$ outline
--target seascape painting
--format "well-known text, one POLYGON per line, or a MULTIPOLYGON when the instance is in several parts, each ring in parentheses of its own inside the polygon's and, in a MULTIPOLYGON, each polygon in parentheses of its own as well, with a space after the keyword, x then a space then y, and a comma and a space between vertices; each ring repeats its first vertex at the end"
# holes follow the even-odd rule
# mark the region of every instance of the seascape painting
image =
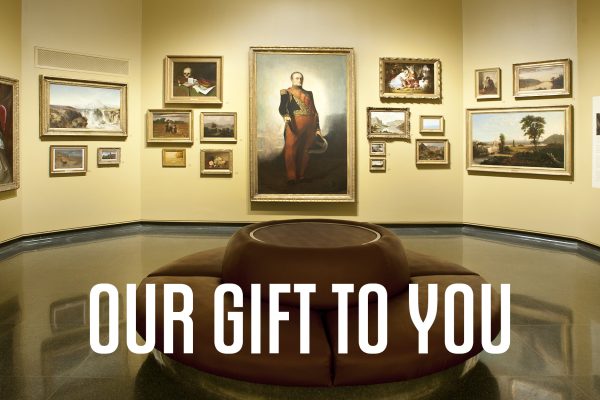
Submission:
POLYGON ((516 64, 513 66, 514 80, 514 96, 519 97, 550 96, 559 96, 570 95, 570 60, 557 60, 541 62, 516 64))
POLYGON ((504 171, 512 172, 563 175, 569 175, 571 170, 572 141, 571 136, 571 106, 557 106, 553 107, 475 110, 467 110, 468 116, 469 142, 469 154, 468 165, 470 170, 504 171))

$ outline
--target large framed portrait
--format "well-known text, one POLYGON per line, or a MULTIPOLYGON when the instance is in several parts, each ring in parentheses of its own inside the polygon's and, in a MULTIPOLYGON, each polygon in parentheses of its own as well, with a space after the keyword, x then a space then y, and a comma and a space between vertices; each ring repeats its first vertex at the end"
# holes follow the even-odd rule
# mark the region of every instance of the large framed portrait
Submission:
POLYGON ((376 138, 383 139, 410 139, 410 112, 408 108, 379 108, 367 107, 367 135, 368 139, 376 138))
POLYGON ((572 157, 573 153, 572 128, 572 105, 561 106, 479 109, 467 109, 467 170, 498 173, 550 175, 562 175, 571 176, 573 167, 572 157))
POLYGON ((428 99, 441 99, 441 61, 437 59, 407 58, 395 58, 386 57, 380 58, 379 71, 380 98, 405 98, 428 99))
POLYGON ((251 106, 250 137, 251 201, 326 202, 355 202, 355 110, 354 51, 350 48, 264 47, 251 47, 250 52, 250 92, 251 106))
POLYGON ((53 136, 108 137, 127 137, 127 85, 123 83, 113 83, 40 76, 40 137, 53 136))
POLYGON ((0 192, 17 189, 19 186, 19 117, 18 113, 19 107, 19 84, 18 80, 0 76, 0 192))
POLYGON ((515 97, 562 96, 571 96, 571 61, 568 59, 561 60, 556 60, 522 63, 513 65, 513 91, 515 97))
POLYGON ((146 125, 147 135, 147 143, 193 143, 193 115, 192 110, 176 109, 150 109, 147 113, 147 121, 146 125))
POLYGON ((171 103, 198 104, 222 104, 223 100, 222 95, 222 71, 223 57, 219 56, 177 56, 169 55, 165 57, 164 92, 164 103, 171 103))

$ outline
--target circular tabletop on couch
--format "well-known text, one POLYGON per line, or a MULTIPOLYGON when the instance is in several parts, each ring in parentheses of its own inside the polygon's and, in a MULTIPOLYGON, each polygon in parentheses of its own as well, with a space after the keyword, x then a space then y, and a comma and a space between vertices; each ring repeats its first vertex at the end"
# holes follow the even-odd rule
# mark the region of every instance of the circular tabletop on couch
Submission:
POLYGON ((262 226, 250 231, 250 237, 261 242, 282 246, 312 248, 333 248, 351 246, 358 246, 374 242, 382 238, 380 233, 368 227, 336 222, 322 222, 302 221, 300 222, 291 222, 262 226))

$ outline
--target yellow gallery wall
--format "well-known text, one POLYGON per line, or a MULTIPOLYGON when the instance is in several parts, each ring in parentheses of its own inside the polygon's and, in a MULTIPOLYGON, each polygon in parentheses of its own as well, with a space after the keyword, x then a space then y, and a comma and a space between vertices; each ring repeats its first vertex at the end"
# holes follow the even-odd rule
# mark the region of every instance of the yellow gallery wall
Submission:
POLYGON ((140 96, 141 0, 72 1, 68 0, 23 0, 21 53, 22 57, 21 81, 22 99, 21 140, 22 146, 21 165, 23 209, 22 220, 22 232, 26 234, 140 220, 140 159, 142 126, 140 108, 140 96), (78 138, 41 140, 39 136, 39 75, 66 77, 80 79, 128 83, 128 125, 129 135, 126 140, 83 140, 78 138), (34 51, 36 47, 129 60, 129 74, 125 76, 38 68, 35 66, 34 51), (88 173, 84 176, 49 176, 49 145, 88 145, 88 173), (122 164, 117 168, 99 168, 96 163, 97 147, 122 147, 122 164))
POLYGON ((481 174, 464 172, 463 183, 463 217, 465 223, 547 233, 579 238, 600 245, 600 215, 594 205, 600 200, 600 191, 591 189, 591 96, 598 83, 592 71, 597 69, 591 61, 598 60, 596 43, 591 39, 599 33, 590 26, 578 34, 578 20, 594 9, 597 15, 599 7, 592 1, 584 1, 586 7, 578 11, 578 1, 552 0, 509 0, 501 2, 490 0, 463 0, 463 108, 512 107, 559 105, 574 105, 574 179, 481 174), (571 58, 573 67, 573 96, 566 98, 514 99, 512 91, 512 63, 571 58), (498 101, 475 101, 474 69, 500 67, 502 71, 502 99, 498 101))
MULTIPOLYGON (((21 0, 5 0, 2 5, 2 23, 0 23, 0 76, 16 79, 20 80, 21 68, 21 0)), ((8 191, 0 192, 0 243, 4 240, 16 237, 20 235, 22 230, 21 221, 22 200, 21 191, 19 189, 8 191)), ((21 113, 21 120, 23 116, 21 113)))
POLYGON ((21 189, 0 195, 0 232, 0 243, 19 235, 140 220, 159 221, 245 222, 279 218, 326 216, 390 223, 467 223, 570 236, 600 245, 597 207, 600 190, 591 189, 591 97, 599 84, 593 71, 599 65, 595 39, 600 32, 593 22, 600 8, 593 0, 542 0, 494 2, 490 0, 436 0, 420 4, 417 17, 406 13, 415 7, 411 1, 307 1, 300 7, 290 1, 261 0, 249 2, 235 0, 191 2, 184 7, 159 0, 58 1, 22 0, 22 24, 0 28, 17 38, 21 29, 20 47, 0 39, 0 46, 16 56, 17 62, 0 58, 0 67, 21 79, 21 189), (356 150, 357 204, 251 204, 249 200, 249 93, 248 50, 250 46, 334 46, 354 48, 356 71, 356 150), (468 174, 465 170, 465 108, 524 106, 573 103, 575 110, 575 179, 568 180, 468 174), (129 137, 124 141, 39 140, 38 79, 39 74, 124 82, 129 85, 129 137), (166 54, 223 56, 224 104, 220 107, 194 107, 194 144, 187 148, 187 168, 161 168, 161 147, 145 144, 145 110, 163 107, 163 61, 166 54), (380 101, 378 93, 378 60, 381 56, 439 58, 442 62, 442 103, 380 101), (511 93, 512 63, 570 57, 573 61, 574 94, 571 98, 515 101, 511 93), (366 107, 410 107, 412 142, 387 142, 387 173, 369 173, 368 142, 366 138, 366 107), (34 46, 130 60, 130 73, 127 77, 41 69, 34 66, 34 46), (419 115, 444 115, 451 150, 450 167, 417 169, 414 155, 419 115), (87 144, 90 150, 87 176, 48 177, 48 149, 51 144, 87 144), (238 142, 234 144, 199 144, 199 113, 203 111, 238 112, 238 142), (200 177, 199 154, 202 147, 234 149, 234 173, 232 177, 200 177), (499 67, 503 73, 503 100, 483 103, 474 100, 474 68, 499 67), (95 152, 98 146, 119 146, 124 154, 120 168, 97 168, 95 152))
MULTIPOLYGON (((147 147, 142 154, 142 219, 147 220, 204 221, 255 221, 279 218, 325 216, 381 222, 462 222, 462 168, 461 97, 461 2, 440 0, 420 3, 416 16, 414 2, 405 0, 343 1, 316 1, 298 2, 265 0, 252 1, 212 0, 187 3, 183 9, 179 3, 167 3, 161 0, 143 0, 142 105, 145 109, 162 108, 163 62, 165 55, 223 55, 224 105, 218 108, 195 107, 195 142, 187 151, 187 169, 161 168, 161 147, 147 147), (356 78, 356 152, 357 204, 281 204, 271 203, 249 204, 249 81, 248 56, 250 46, 294 46, 353 47, 355 52, 356 78), (442 62, 442 103, 438 104, 407 102, 382 103, 378 90, 379 56, 437 58, 442 62), (366 107, 410 107, 412 141, 387 142, 387 173, 369 173, 369 148, 366 136, 366 107), (415 163, 415 138, 422 137, 418 132, 419 115, 443 115, 446 119, 446 136, 451 142, 451 168, 417 169, 415 163), (199 144, 199 112, 217 110, 238 113, 238 142, 234 144, 199 144), (233 149, 233 177, 200 177, 200 149, 233 149), (184 23, 168 23, 174 19, 190 20, 184 23)), ((310 76, 305 76, 305 86, 310 89, 310 76)))

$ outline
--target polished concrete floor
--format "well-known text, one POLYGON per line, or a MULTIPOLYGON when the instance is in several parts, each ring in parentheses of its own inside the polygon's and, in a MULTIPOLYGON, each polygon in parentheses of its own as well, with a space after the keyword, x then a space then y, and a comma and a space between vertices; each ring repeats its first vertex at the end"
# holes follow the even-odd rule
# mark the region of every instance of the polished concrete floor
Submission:
MULTIPOLYGON (((109 230, 97 236, 88 234, 76 240, 67 236, 58 240, 46 239, 25 247, 15 254, 0 251, 0 399, 217 399, 218 393, 193 393, 165 376, 152 356, 131 354, 123 344, 112 355, 97 355, 89 348, 88 297, 91 287, 98 283, 113 283, 124 295, 126 283, 137 283, 147 274, 165 263, 193 252, 225 245, 234 228, 225 228, 209 234, 206 230, 168 229, 158 227, 144 231, 115 235, 109 230)), ((507 353, 500 355, 482 354, 478 365, 462 382, 433 397, 437 399, 559 400, 600 398, 600 263, 563 249, 485 238, 458 233, 399 231, 405 247, 462 264, 480 274, 494 285, 511 283, 511 346, 507 353)), ((247 397, 261 399, 260 392, 247 397)), ((393 395, 386 392, 385 399, 394 399, 393 395)), ((230 398, 226 390, 221 398, 230 398)))

